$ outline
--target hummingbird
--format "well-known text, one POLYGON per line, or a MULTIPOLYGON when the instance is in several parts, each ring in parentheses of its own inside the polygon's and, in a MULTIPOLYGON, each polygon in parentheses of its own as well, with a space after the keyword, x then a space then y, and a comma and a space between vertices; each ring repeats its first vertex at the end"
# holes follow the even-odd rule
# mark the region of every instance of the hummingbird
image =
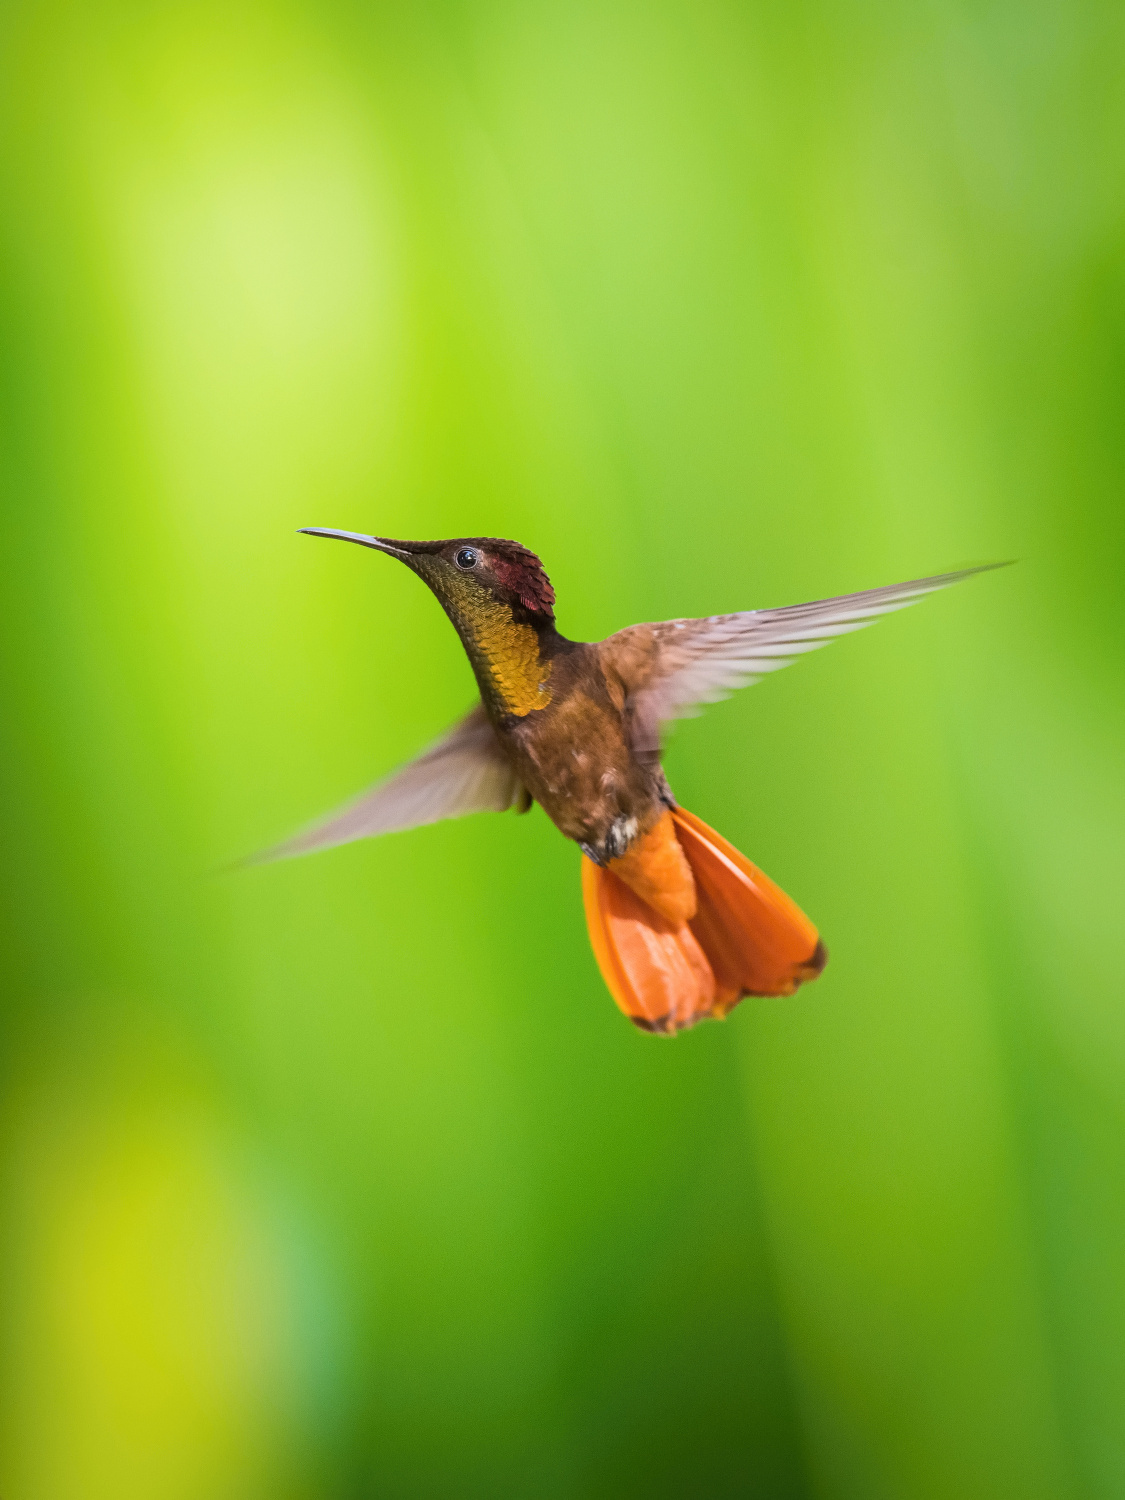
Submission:
POLYGON ((302 533, 355 543, 399 560, 429 587, 450 618, 473 668, 480 697, 468 714, 423 753, 334 814, 258 857, 265 860, 292 856, 480 811, 527 811, 537 802, 562 834, 581 848, 582 893, 590 941, 605 984, 622 1012, 645 1032, 670 1036, 706 1019, 722 1019, 745 996, 787 996, 822 972, 829 956, 816 928, 795 902, 729 842, 675 800, 661 764, 662 730, 672 721, 790 664, 798 657, 998 563, 798 605, 633 625, 593 644, 570 640, 555 627, 555 593, 538 555, 513 540, 481 537, 409 542, 330 528, 308 527, 302 533))

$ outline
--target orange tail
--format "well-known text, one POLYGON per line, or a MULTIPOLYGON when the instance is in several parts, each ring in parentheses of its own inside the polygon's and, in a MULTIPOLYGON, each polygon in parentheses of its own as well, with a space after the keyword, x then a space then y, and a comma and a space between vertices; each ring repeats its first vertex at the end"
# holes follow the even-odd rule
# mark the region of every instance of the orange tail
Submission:
POLYGON ((669 813, 623 858, 604 869, 583 858, 583 895, 591 943, 604 979, 620 1009, 643 1029, 671 1035, 709 1017, 722 1018, 746 995, 786 996, 822 971, 828 956, 814 926, 791 899, 721 836, 683 808, 669 813), (656 898, 664 916, 649 904, 656 898))

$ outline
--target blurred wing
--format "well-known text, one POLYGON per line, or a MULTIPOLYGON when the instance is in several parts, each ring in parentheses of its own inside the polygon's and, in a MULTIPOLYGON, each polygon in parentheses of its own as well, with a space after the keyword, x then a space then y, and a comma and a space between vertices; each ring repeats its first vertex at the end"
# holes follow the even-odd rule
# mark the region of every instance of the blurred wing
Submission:
POLYGON ((335 814, 252 859, 251 863, 261 863, 311 852, 374 835, 403 830, 479 811, 507 811, 519 798, 522 787, 480 705, 424 753, 335 814))
POLYGON ((824 645, 837 636, 864 628, 881 616, 913 604, 926 595, 1001 564, 992 564, 801 605, 631 627, 606 640, 607 662, 616 667, 625 685, 633 745, 640 755, 658 751, 661 724, 694 713, 700 704, 716 701, 824 645))

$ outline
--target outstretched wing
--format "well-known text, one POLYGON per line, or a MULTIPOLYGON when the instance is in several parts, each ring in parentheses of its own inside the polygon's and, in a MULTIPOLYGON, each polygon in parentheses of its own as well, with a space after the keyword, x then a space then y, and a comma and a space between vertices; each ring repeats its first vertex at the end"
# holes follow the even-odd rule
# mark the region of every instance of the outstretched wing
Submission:
POLYGON ((517 802, 523 789, 482 708, 479 704, 469 715, 421 755, 334 814, 284 842, 252 858, 251 863, 267 862, 320 850, 373 835, 403 830, 479 811, 505 811, 517 802))
POLYGON ((907 607, 926 595, 1001 564, 992 564, 801 605, 634 626, 603 642, 603 661, 624 685, 633 746, 639 755, 657 753, 662 723, 697 712, 698 705, 719 700, 737 688, 751 684, 840 635, 864 628, 882 615, 907 607))

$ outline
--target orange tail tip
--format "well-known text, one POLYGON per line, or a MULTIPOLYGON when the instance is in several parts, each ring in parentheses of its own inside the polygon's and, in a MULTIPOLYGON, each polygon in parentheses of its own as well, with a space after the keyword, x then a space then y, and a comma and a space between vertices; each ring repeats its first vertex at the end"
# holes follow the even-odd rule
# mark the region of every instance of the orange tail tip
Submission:
POLYGON ((722 1018, 746 995, 785 996, 821 973, 828 956, 814 926, 789 897, 729 843, 692 814, 677 808, 669 819, 694 878, 697 907, 689 922, 668 920, 637 893, 673 875, 663 837, 644 840, 653 850, 653 870, 622 869, 631 884, 584 858, 582 868, 584 901, 592 946, 605 981, 620 1009, 644 1029, 669 1035, 710 1017, 722 1018))

